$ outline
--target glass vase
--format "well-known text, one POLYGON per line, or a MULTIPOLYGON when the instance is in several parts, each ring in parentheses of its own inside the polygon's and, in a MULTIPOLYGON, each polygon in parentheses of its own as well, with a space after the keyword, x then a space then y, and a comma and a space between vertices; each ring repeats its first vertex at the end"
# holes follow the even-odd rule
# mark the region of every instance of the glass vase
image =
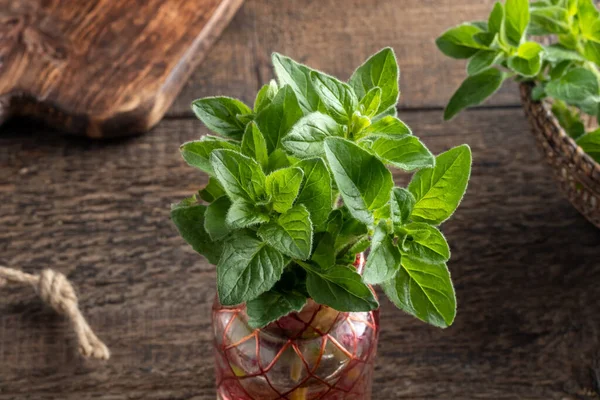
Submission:
MULTIPOLYGON (((267 400, 271 399, 308 400, 316 399, 333 400, 371 400, 371 383, 379 329, 379 310, 368 312, 339 312, 310 300, 302 310, 282 318, 261 329, 251 329, 248 324, 244 305, 233 307, 224 307, 215 299, 212 316, 216 366, 217 400, 267 400)), ((364 259, 361 254, 357 260, 357 268, 362 269, 364 259)))

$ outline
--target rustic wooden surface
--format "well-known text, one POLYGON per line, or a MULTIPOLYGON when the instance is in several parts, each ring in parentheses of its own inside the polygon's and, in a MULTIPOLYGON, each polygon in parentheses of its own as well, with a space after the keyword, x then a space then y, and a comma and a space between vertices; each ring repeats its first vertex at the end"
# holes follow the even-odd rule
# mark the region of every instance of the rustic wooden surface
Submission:
POLYGON ((16 114, 37 116, 64 130, 93 137, 126 135, 145 131, 157 123, 169 107, 189 75, 227 24, 243 0, 132 0, 122 1, 100 0, 83 1, 75 0, 0 0, 0 121, 16 114))
MULTIPOLYGON (((191 193, 207 179, 184 164, 178 153, 179 144, 208 132, 179 106, 191 98, 221 92, 246 98, 258 87, 252 56, 278 49, 343 76, 367 53, 390 42, 397 47, 406 40, 425 43, 438 31, 462 18, 450 13, 450 2, 410 2, 429 5, 418 13, 405 6, 403 12, 415 15, 409 18, 391 6, 392 0, 362 17, 381 25, 373 37, 360 20, 346 26, 338 41, 307 42, 318 36, 310 28, 323 30, 324 15, 310 21, 299 6, 296 20, 288 9, 289 25, 305 27, 300 33, 289 32, 280 20, 271 25, 248 23, 240 27, 236 18, 207 58, 216 79, 196 74, 165 120, 145 136, 101 142, 63 137, 26 121, 15 121, 0 129, 0 263, 21 267, 31 273, 49 265, 67 274, 80 290, 81 306, 92 325, 111 348, 113 357, 106 363, 81 359, 75 351, 73 336, 65 322, 44 307, 29 288, 0 288, 0 400, 25 399, 190 399, 213 400, 215 396, 208 313, 215 293, 215 271, 178 237, 168 218, 169 204, 191 193), (400 23, 386 28, 385 17, 395 15, 403 21, 424 20, 421 30, 406 31, 400 23), (257 36, 280 42, 255 49, 245 39, 257 36), (331 47, 343 39, 356 38, 355 50, 331 47), (343 51, 348 63, 340 59, 327 68, 336 51, 343 51), (446 11, 446 16, 431 12, 431 6, 446 11), (437 23, 427 22, 428 11, 437 23)), ((600 232, 581 217, 557 191, 548 168, 539 156, 521 109, 515 106, 518 93, 506 91, 486 108, 468 111, 449 123, 442 123, 440 107, 458 81, 459 69, 425 49, 409 63, 401 58, 412 56, 396 48, 404 68, 402 76, 404 98, 400 115, 436 153, 463 142, 471 144, 474 157, 472 181, 460 209, 444 229, 454 253, 450 266, 457 291, 459 311, 455 325, 444 331, 424 325, 383 302, 381 340, 375 378, 373 399, 524 399, 591 400, 600 397, 600 232)), ((284 11, 261 0, 247 0, 240 13, 265 22, 284 11)), ((457 9, 470 13, 485 11, 478 0, 455 1, 457 9)), ((311 10, 330 6, 334 1, 307 2, 311 10)), ((342 30, 343 23, 333 18, 332 31, 342 30)), ((340 7, 338 17, 349 18, 347 7, 340 7)), ((399 183, 407 177, 397 174, 399 183)))

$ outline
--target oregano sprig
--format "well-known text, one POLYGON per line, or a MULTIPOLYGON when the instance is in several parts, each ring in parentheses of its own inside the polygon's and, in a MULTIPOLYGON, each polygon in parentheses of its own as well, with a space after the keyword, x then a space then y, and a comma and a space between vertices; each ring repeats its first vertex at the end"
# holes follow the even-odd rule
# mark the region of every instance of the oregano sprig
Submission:
POLYGON ((496 2, 487 21, 477 21, 465 23, 447 30, 436 41, 438 48, 447 56, 459 59, 468 59, 467 70, 468 76, 449 101, 444 113, 444 119, 451 119, 465 108, 480 104, 498 90, 506 79, 514 78, 518 81, 530 81, 536 83, 531 95, 536 101, 548 97, 552 102, 552 111, 563 128, 591 157, 600 163, 600 155, 597 150, 600 146, 600 129, 586 133, 582 118, 585 114, 596 119, 600 113, 600 14, 593 0, 544 0, 532 2, 528 0, 507 0, 504 4, 496 2), (547 38, 544 45, 532 40, 531 36, 547 38))
POLYGON ((393 303, 413 315, 436 326, 447 327, 455 318, 456 302, 446 263, 450 257, 450 249, 438 226, 453 214, 464 194, 470 173, 471 153, 467 145, 457 147, 435 157, 396 115, 399 70, 393 50, 387 47, 371 57, 345 82, 278 54, 272 54, 276 79, 261 88, 252 108, 235 99, 220 96, 197 100, 191 105, 197 115, 216 136, 208 136, 181 145, 182 156, 188 164, 208 174, 209 182, 198 194, 172 207, 172 218, 183 238, 217 267, 217 292, 222 305, 246 303, 250 326, 261 327, 291 312, 300 310, 309 298, 340 311, 368 311, 377 308, 379 304, 370 285, 380 284, 393 303), (391 168, 415 173, 407 188, 395 187, 391 168), (371 247, 362 276, 353 265, 356 256, 371 247))

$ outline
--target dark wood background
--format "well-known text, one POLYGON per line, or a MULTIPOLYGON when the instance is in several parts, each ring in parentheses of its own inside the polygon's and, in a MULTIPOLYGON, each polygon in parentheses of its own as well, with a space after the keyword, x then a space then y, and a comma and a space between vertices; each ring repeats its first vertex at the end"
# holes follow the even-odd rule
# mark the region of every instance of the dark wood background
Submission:
POLYGON ((215 269, 197 256, 177 235, 168 218, 169 204, 195 191, 207 178, 183 164, 178 152, 179 144, 208 132, 190 113, 188 105, 193 98, 221 93, 251 101, 260 84, 272 77, 268 55, 276 50, 345 79, 367 55, 388 44, 395 48, 402 69, 400 115, 436 154, 462 142, 470 143, 475 158, 469 192, 455 216, 444 228, 454 253, 450 265, 457 292, 459 311, 455 324, 445 331, 426 326, 383 302, 381 340, 374 384, 374 399, 597 399, 600 395, 600 232, 580 216, 557 190, 549 171, 539 155, 519 105, 515 86, 507 86, 487 105, 464 113, 451 122, 443 124, 441 108, 464 76, 464 63, 448 60, 435 51, 434 38, 446 28, 460 21, 484 17, 492 5, 492 0, 345 0, 289 1, 248 0, 156 129, 141 137, 104 142, 64 137, 28 121, 14 121, 0 130, 0 262, 34 272, 49 266, 66 273, 79 289, 82 310, 113 352, 108 363, 79 358, 68 325, 41 304, 29 288, 0 288, 0 399, 215 399, 208 313, 215 293, 215 269))

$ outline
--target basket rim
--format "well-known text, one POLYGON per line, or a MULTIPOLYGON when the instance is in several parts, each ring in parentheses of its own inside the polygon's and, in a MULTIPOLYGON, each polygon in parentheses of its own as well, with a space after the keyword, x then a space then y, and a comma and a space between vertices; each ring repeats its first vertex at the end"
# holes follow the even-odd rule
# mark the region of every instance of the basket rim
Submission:
POLYGON ((549 102, 543 100, 541 101, 532 99, 531 94, 532 90, 535 85, 532 81, 522 82, 521 81, 520 86, 525 89, 524 93, 529 103, 541 106, 544 111, 544 117, 551 122, 556 129, 553 135, 557 135, 560 140, 564 142, 575 150, 583 160, 591 165, 596 176, 600 175, 600 164, 585 152, 576 142, 571 136, 567 134, 556 118, 551 110, 549 102))

